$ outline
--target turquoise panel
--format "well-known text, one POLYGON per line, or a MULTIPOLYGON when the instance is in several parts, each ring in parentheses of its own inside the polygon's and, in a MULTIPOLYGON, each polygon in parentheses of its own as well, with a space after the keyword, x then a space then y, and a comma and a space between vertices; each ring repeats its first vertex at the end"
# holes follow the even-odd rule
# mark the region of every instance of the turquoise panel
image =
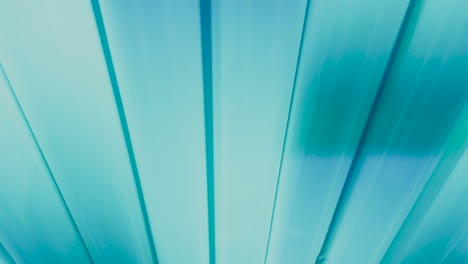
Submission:
POLYGON ((376 263, 381 260, 427 182, 442 158, 447 141, 447 137, 453 129, 454 122, 459 118, 461 109, 466 105, 468 97, 468 79, 464 70, 467 66, 468 40, 464 30, 468 21, 464 15, 467 5, 462 1, 448 1, 433 0, 417 2, 409 21, 391 69, 382 89, 381 95, 358 156, 346 187, 343 202, 338 210, 335 225, 331 227, 332 236, 329 237, 329 247, 324 256, 326 263, 376 263))
POLYGON ((464 205, 468 197, 467 187, 468 183, 468 121, 468 103, 465 107, 448 138, 447 143, 444 148, 441 160, 405 222, 386 253, 381 263, 463 263, 463 260, 468 260, 468 207, 464 205))
POLYGON ((0 63, 0 187, 0 260, 3 257, 5 263, 13 263, 12 258, 18 263, 65 263, 69 262, 82 263, 91 263, 85 247, 64 203, 52 177, 44 161, 28 126, 23 117, 21 110, 11 89, 4 71, 0 63))
POLYGON ((468 237, 468 207, 463 205, 466 201, 468 194, 467 190, 468 182, 468 150, 461 159, 448 180, 435 200, 433 204, 417 227, 413 230, 413 234, 406 248, 404 257, 400 260, 393 261, 392 263, 462 263, 468 259, 467 243, 468 237))
POLYGON ((152 263, 151 251, 135 186, 134 180, 111 87, 91 6, 88 1, 68 1, 56 0, 28 1, 2 1, 0 11, 0 57, 26 115, 48 162, 94 261, 98 263, 152 263))
POLYGON ((0 0, 0 263, 101 263, 320 264, 411 264, 468 263, 468 2, 462 0, 243 0, 0 0))
POLYGON ((376 1, 370 0, 354 1, 339 1, 319 0, 311 2, 306 23, 298 72, 278 189, 277 198, 268 254, 267 263, 314 263, 325 237, 366 121, 384 72, 409 1, 376 1))
POLYGON ((216 237, 216 259, 218 263, 262 263, 264 260, 282 149, 304 19, 306 1, 254 1, 243 0, 239 1, 212 1, 213 83, 214 154, 216 237))
POLYGON ((264 261, 275 192, 287 120, 305 13, 306 1, 255 1, 242 0, 238 1, 212 1, 213 78, 213 115, 215 195, 216 237, 216 259, 218 263, 260 263, 264 261))
POLYGON ((100 1, 106 31, 127 118, 154 238, 157 249, 158 258, 161 263, 208 263, 208 225, 205 147, 204 112, 199 5, 198 1, 190 0, 179 1, 163 0, 149 2, 143 1, 100 1))

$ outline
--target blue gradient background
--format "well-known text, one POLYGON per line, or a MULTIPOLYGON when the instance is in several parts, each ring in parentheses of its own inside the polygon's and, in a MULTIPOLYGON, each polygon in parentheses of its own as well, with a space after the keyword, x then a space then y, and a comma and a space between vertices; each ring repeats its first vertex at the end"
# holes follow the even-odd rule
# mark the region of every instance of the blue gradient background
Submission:
POLYGON ((468 2, 459 0, 117 0, 0 0, 0 263, 207 263, 214 264, 299 263, 335 264, 350 263, 468 263, 468 2))

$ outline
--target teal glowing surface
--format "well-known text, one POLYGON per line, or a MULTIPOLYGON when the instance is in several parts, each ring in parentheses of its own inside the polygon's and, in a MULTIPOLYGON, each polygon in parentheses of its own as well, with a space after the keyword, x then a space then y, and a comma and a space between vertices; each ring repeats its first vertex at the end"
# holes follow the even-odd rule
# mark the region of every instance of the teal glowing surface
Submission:
MULTIPOLYGON (((73 1, 67 2, 57 1, 3 1, 0 10, 0 56, 6 73, 28 120, 73 217, 93 259, 98 262, 151 262, 151 248, 148 241, 134 180, 110 82, 90 3, 83 1, 73 1)), ((2 173, 2 177, 16 177, 15 173, 2 173)), ((24 160, 25 165, 31 165, 28 161, 24 160)), ((33 244, 40 247, 42 243, 33 244)))
POLYGON ((215 188, 216 263, 263 263, 266 248, 285 131, 297 60, 306 5, 306 1, 244 1, 225 1, 213 2, 212 12, 213 16, 213 92, 215 188))
POLYGON ((89 261, 89 256, 76 228, 76 226, 65 205, 63 199, 41 154, 38 149, 33 135, 25 120, 1 65, 0 66, 0 122, 1 156, 2 164, 0 171, 2 178, 0 189, 0 215, 1 223, 0 238, 3 245, 0 251, 7 261, 9 255, 18 262, 28 263, 67 262, 71 259, 85 263, 89 261), (9 249, 7 254, 4 247, 9 249))
POLYGON ((322 245, 338 199, 352 162, 368 115, 377 92, 387 64, 408 3, 407 1, 324 1, 315 1, 310 7, 304 30, 304 37, 290 117, 289 129, 287 135, 279 182, 275 211, 271 230, 268 263, 314 263, 322 245))
POLYGON ((157 249, 158 258, 161 263, 208 263, 208 221, 206 175, 204 115, 203 99, 202 60, 200 37, 200 17, 198 11, 198 2, 192 0, 175 3, 171 0, 154 2, 142 1, 100 1, 109 44, 131 136, 146 203, 152 232, 157 249))
POLYGON ((468 2, 461 0, 154 0, 115 1, 107 0, 0 0, 0 263, 142 263, 279 264, 468 263, 468 15, 468 2))

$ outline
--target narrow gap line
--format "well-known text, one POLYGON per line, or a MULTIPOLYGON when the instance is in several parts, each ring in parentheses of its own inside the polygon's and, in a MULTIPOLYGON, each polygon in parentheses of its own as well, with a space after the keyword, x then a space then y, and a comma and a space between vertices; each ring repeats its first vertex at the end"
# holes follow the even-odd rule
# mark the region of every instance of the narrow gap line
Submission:
POLYGON ((99 4, 99 0, 90 0, 96 23, 100 40, 109 76, 118 113, 125 142, 133 174, 139 202, 141 208, 148 241, 151 249, 151 253, 154 263, 158 263, 155 243, 152 232, 148 214, 145 202, 140 179, 133 148, 130 134, 124 109, 118 84, 114 66, 106 33, 103 19, 101 9, 99 4))
POLYGON ((17 106, 25 124, 26 124, 28 131, 33 141, 36 148, 40 155, 40 157, 48 172, 51 178, 53 184, 66 211, 66 213, 74 229, 78 235, 80 241, 83 245, 87 255, 91 263, 94 263, 93 259, 86 244, 82 235, 80 231, 65 199, 53 173, 42 150, 34 133, 19 101, 11 83, 2 64, 0 64, 0 69, 6 81, 14 101, 17 106))
POLYGON ((215 264, 216 262, 215 210, 214 169, 214 155, 213 108, 213 84, 212 61, 212 43, 211 0, 200 0, 200 16, 202 59, 203 77, 204 95, 204 107, 205 129, 206 164, 207 176, 207 192, 208 214, 209 250, 209 264, 215 264))
POLYGON ((277 198, 283 164, 284 157, 288 135, 291 116, 294 100, 297 83, 299 69, 302 57, 302 53, 305 35, 306 33, 308 19, 311 0, 307 0, 306 7, 302 29, 296 66, 291 94, 290 102, 289 106, 288 115, 283 142, 281 157, 277 178, 275 193, 273 204, 272 213, 270 221, 269 231, 264 259, 264 264, 266 264, 268 258, 273 224, 276 211, 277 198))
POLYGON ((402 44, 405 34, 407 28, 417 0, 409 0, 407 8, 399 30, 386 67, 369 113, 353 159, 347 174, 345 182, 341 191, 340 196, 336 205, 334 213, 328 229, 323 243, 315 262, 317 264, 325 263, 329 249, 337 234, 337 226, 343 217, 345 204, 349 197, 350 191, 353 187, 356 181, 357 176, 353 176, 356 169, 357 162, 362 155, 364 143, 366 139, 375 116, 377 108, 380 103, 384 88, 386 87, 389 78, 402 44))

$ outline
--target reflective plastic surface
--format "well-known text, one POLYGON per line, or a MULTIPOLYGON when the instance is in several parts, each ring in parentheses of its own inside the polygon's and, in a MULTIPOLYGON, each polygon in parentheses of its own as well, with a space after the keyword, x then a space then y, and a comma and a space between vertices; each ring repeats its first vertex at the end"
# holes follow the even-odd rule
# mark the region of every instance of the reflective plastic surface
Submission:
POLYGON ((465 263, 468 258, 468 184, 467 180, 468 112, 468 17, 466 0, 238 0, 125 1, 95 0, 0 0, 0 263, 208 263, 212 264, 301 263, 331 264, 352 263, 465 263))
POLYGON ((208 223, 205 148, 204 111, 200 32, 200 17, 198 11, 198 2, 193 0, 169 1, 100 1, 105 26, 114 65, 132 140, 143 191, 160 263, 208 263, 208 223))
MULTIPOLYGON (((86 1, 21 1, 2 1, 0 11, 0 57, 8 77, 47 161, 54 175, 93 259, 98 262, 151 262, 151 254, 134 180, 110 82, 99 39, 91 4, 86 1)), ((2 174, 2 177, 15 177, 15 175, 2 174)))
POLYGON ((30 263, 66 262, 71 261, 83 263, 89 263, 90 259, 78 230, 68 211, 51 173, 37 146, 33 135, 21 112, 2 66, 0 65, 0 124, 0 157, 2 164, 0 171, 2 178, 0 186, 0 217, 1 221, 0 236, 0 256, 4 257, 6 264, 10 258, 14 258, 17 262, 30 263))
POLYGON ((216 244, 217 262, 224 263, 260 263, 264 260, 281 155, 301 38, 302 27, 304 20, 306 1, 242 1, 212 1, 213 39, 213 95, 215 187, 216 244))

